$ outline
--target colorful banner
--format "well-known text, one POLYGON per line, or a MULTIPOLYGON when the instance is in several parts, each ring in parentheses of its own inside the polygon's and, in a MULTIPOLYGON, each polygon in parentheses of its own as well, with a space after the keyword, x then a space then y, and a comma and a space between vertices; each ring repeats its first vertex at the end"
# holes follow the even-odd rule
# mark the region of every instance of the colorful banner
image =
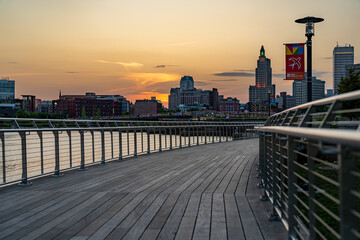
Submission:
POLYGON ((276 100, 275 95, 271 95, 270 98, 270 104, 272 105, 276 105, 276 100))
POLYGON ((297 44, 285 44, 286 58, 286 79, 284 80, 304 80, 305 78, 304 57, 304 43, 299 43, 297 44))

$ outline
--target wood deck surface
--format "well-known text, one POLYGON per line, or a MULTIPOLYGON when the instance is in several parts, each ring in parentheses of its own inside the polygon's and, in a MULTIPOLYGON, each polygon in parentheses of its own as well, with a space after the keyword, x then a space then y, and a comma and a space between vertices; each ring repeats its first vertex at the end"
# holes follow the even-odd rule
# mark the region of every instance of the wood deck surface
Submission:
POLYGON ((75 170, 67 172, 61 177, 45 177, 34 180, 32 186, 20 187, 16 185, 0 188, 0 239, 77 239, 181 239, 287 239, 287 233, 281 222, 269 222, 268 216, 272 209, 270 203, 258 200, 262 191, 256 187, 257 180, 256 164, 258 160, 258 138, 224 143, 206 145, 163 152, 126 159, 121 162, 112 162, 102 166, 93 166, 84 171, 75 170))

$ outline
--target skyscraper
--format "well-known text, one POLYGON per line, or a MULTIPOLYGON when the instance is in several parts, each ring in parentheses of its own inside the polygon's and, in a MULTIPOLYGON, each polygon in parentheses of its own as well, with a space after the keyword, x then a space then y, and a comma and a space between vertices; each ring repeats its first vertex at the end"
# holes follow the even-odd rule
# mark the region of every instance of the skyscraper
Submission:
POLYGON ((275 95, 275 85, 272 84, 272 77, 271 60, 265 57, 265 50, 263 46, 262 46, 260 51, 260 55, 257 61, 256 76, 255 75, 256 82, 256 86, 249 86, 249 102, 251 106, 251 111, 258 112, 264 112, 268 111, 269 101, 269 92, 271 95, 275 95))
POLYGON ((355 64, 354 63, 354 47, 350 45, 342 47, 336 46, 333 51, 333 63, 334 85, 334 94, 337 95, 337 87, 341 80, 341 78, 346 76, 346 70, 345 65, 355 64))
MULTIPOLYGON (((295 98, 295 102, 296 106, 302 104, 307 103, 307 81, 301 80, 294 80, 293 85, 293 97, 295 98)), ((313 101, 321 99, 325 97, 325 81, 320 80, 315 77, 312 77, 312 99, 313 101)))

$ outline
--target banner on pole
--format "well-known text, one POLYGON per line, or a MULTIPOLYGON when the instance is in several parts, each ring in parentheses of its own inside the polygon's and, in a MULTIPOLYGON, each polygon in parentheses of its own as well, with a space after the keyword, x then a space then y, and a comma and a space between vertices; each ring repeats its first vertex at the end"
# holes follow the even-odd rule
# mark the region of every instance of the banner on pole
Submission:
POLYGON ((271 95, 270 98, 270 104, 272 105, 276 105, 276 100, 275 95, 271 95))
POLYGON ((305 78, 304 57, 304 43, 298 43, 296 44, 285 44, 286 60, 286 79, 284 80, 304 80, 305 78))

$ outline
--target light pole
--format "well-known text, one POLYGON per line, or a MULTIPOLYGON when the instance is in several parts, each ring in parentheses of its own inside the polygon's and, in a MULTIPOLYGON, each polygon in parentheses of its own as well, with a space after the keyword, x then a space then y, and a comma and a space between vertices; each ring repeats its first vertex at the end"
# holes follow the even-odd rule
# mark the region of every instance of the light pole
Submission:
POLYGON ((311 102, 312 100, 312 43, 311 39, 314 34, 314 23, 321 22, 325 20, 323 18, 311 17, 309 16, 307 17, 295 20, 296 23, 306 24, 306 28, 305 35, 307 38, 307 43, 306 41, 307 49, 307 102, 311 102))
POLYGON ((271 90, 269 88, 267 94, 268 92, 268 99, 269 105, 268 114, 270 117, 271 113, 271 97, 270 99, 271 94, 271 90))

